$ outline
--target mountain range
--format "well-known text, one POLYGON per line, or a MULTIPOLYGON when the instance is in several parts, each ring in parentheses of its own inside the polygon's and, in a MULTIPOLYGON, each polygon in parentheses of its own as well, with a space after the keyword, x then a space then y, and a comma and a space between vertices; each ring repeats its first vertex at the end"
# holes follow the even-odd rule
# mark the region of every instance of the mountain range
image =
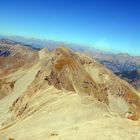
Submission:
MULTIPOLYGON (((140 137, 139 133, 140 129, 139 123, 140 109, 140 93, 128 83, 117 76, 118 74, 114 74, 115 71, 109 70, 105 65, 101 64, 98 56, 98 61, 92 57, 97 57, 90 53, 85 49, 81 49, 78 51, 72 50, 64 44, 58 46, 52 49, 48 48, 36 49, 29 44, 16 42, 8 39, 2 39, 0 42, 0 60, 1 71, 0 86, 0 106, 1 104, 0 113, 0 139, 7 140, 23 140, 27 139, 34 140, 42 139, 71 140, 79 139, 84 140, 91 139, 100 140, 98 139, 106 140, 110 139, 114 140, 117 139, 122 140, 139 139, 140 137)), ((128 55, 120 55, 125 58, 125 62, 128 55)), ((136 80, 137 75, 130 77, 136 80)), ((129 61, 135 61, 129 57, 129 61)), ((128 75, 124 73, 123 77, 128 75)))
POLYGON ((121 78, 128 82, 129 83, 134 87, 136 87, 134 88, 140 91, 140 70, 138 69, 131 71, 126 71, 119 73, 114 73, 117 75, 121 78))
MULTIPOLYGON (((74 44, 60 42, 49 40, 43 40, 32 38, 26 38, 18 36, 7 36, 1 35, 0 38, 1 38, 0 45, 0 55, 7 55, 10 53, 10 49, 5 47, 2 47, 2 40, 8 43, 9 41, 9 47, 11 42, 12 45, 20 44, 20 45, 25 47, 25 46, 30 49, 31 48, 35 50, 39 50, 42 48, 48 48, 50 51, 55 49, 59 46, 64 45, 73 50, 74 51, 86 54, 90 56, 100 63, 104 65, 109 69, 119 76, 123 79, 130 83, 132 85, 137 89, 139 89, 139 78, 135 81, 132 79, 130 79, 124 74, 123 73, 127 72, 128 74, 129 72, 130 76, 132 71, 138 71, 136 70, 140 69, 140 56, 132 56, 128 54, 118 53, 120 54, 114 54, 110 52, 107 52, 97 49, 86 46, 74 44), (2 39, 5 37, 7 39, 2 39), (131 80, 131 82, 129 81, 131 80), (121 75, 123 76, 120 76, 121 75)), ((19 52, 21 52, 20 50, 19 52)), ((14 51, 13 52, 14 54, 14 51)))
POLYGON ((140 56, 132 56, 128 54, 121 53, 115 54, 112 52, 105 51, 98 49, 97 49, 93 47, 82 45, 79 44, 79 45, 71 43, 59 42, 60 41, 46 40, 44 38, 44 40, 33 38, 27 38, 19 36, 10 36, 0 35, 0 39, 7 38, 5 39, 11 40, 15 42, 19 42, 23 44, 25 44, 31 46, 35 48, 42 48, 46 47, 50 50, 56 49, 58 46, 63 45, 64 45, 71 49, 75 51, 84 53, 91 56, 92 57, 98 61, 106 66, 114 72, 120 72, 136 70, 136 69, 140 68, 140 56))

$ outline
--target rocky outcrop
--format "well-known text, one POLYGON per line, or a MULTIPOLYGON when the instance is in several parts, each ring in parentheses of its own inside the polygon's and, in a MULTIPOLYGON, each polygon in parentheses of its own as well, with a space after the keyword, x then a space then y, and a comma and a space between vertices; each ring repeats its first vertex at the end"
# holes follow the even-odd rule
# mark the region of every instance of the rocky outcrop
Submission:
POLYGON ((14 87, 15 81, 8 81, 5 79, 0 79, 0 99, 4 98, 6 96, 10 93, 12 92, 10 91, 12 91, 14 87))
POLYGON ((45 56, 46 58, 48 54, 49 56, 49 50, 46 48, 44 48, 40 50, 39 53, 39 59, 41 60, 45 58, 45 56))

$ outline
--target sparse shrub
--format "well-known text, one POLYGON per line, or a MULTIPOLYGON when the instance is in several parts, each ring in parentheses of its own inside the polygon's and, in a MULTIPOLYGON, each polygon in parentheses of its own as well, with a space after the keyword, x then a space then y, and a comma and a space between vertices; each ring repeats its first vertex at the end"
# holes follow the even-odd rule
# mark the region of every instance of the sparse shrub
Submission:
POLYGON ((65 59, 57 61, 56 65, 55 63, 55 68, 58 70, 60 70, 64 67, 62 66, 68 65, 72 63, 72 60, 70 59, 65 59))

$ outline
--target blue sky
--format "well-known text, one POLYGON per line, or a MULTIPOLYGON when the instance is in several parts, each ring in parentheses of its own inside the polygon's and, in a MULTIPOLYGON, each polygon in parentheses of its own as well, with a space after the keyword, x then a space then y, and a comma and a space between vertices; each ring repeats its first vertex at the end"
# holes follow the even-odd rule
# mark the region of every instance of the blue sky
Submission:
POLYGON ((99 49, 110 50, 116 52, 122 52, 129 53, 135 55, 140 55, 140 0, 0 0, 0 34, 19 35, 28 37, 32 37, 44 39, 50 39, 58 41, 64 41, 93 46, 99 49))

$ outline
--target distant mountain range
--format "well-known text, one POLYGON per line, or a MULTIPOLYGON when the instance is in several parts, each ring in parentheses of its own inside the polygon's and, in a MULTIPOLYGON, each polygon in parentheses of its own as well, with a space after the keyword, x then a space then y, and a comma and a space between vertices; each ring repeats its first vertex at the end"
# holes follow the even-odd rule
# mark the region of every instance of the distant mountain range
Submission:
POLYGON ((127 71, 119 73, 114 73, 117 75, 122 79, 123 79, 129 83, 138 90, 140 91, 140 69, 136 70, 130 71, 127 71))
POLYGON ((101 53, 99 52, 100 53, 96 52, 91 52, 91 56, 95 59, 97 60, 102 64, 106 66, 114 72, 116 73, 117 72, 132 71, 140 68, 140 57, 136 56, 132 56, 128 54, 122 54, 124 53, 116 54, 101 53))

